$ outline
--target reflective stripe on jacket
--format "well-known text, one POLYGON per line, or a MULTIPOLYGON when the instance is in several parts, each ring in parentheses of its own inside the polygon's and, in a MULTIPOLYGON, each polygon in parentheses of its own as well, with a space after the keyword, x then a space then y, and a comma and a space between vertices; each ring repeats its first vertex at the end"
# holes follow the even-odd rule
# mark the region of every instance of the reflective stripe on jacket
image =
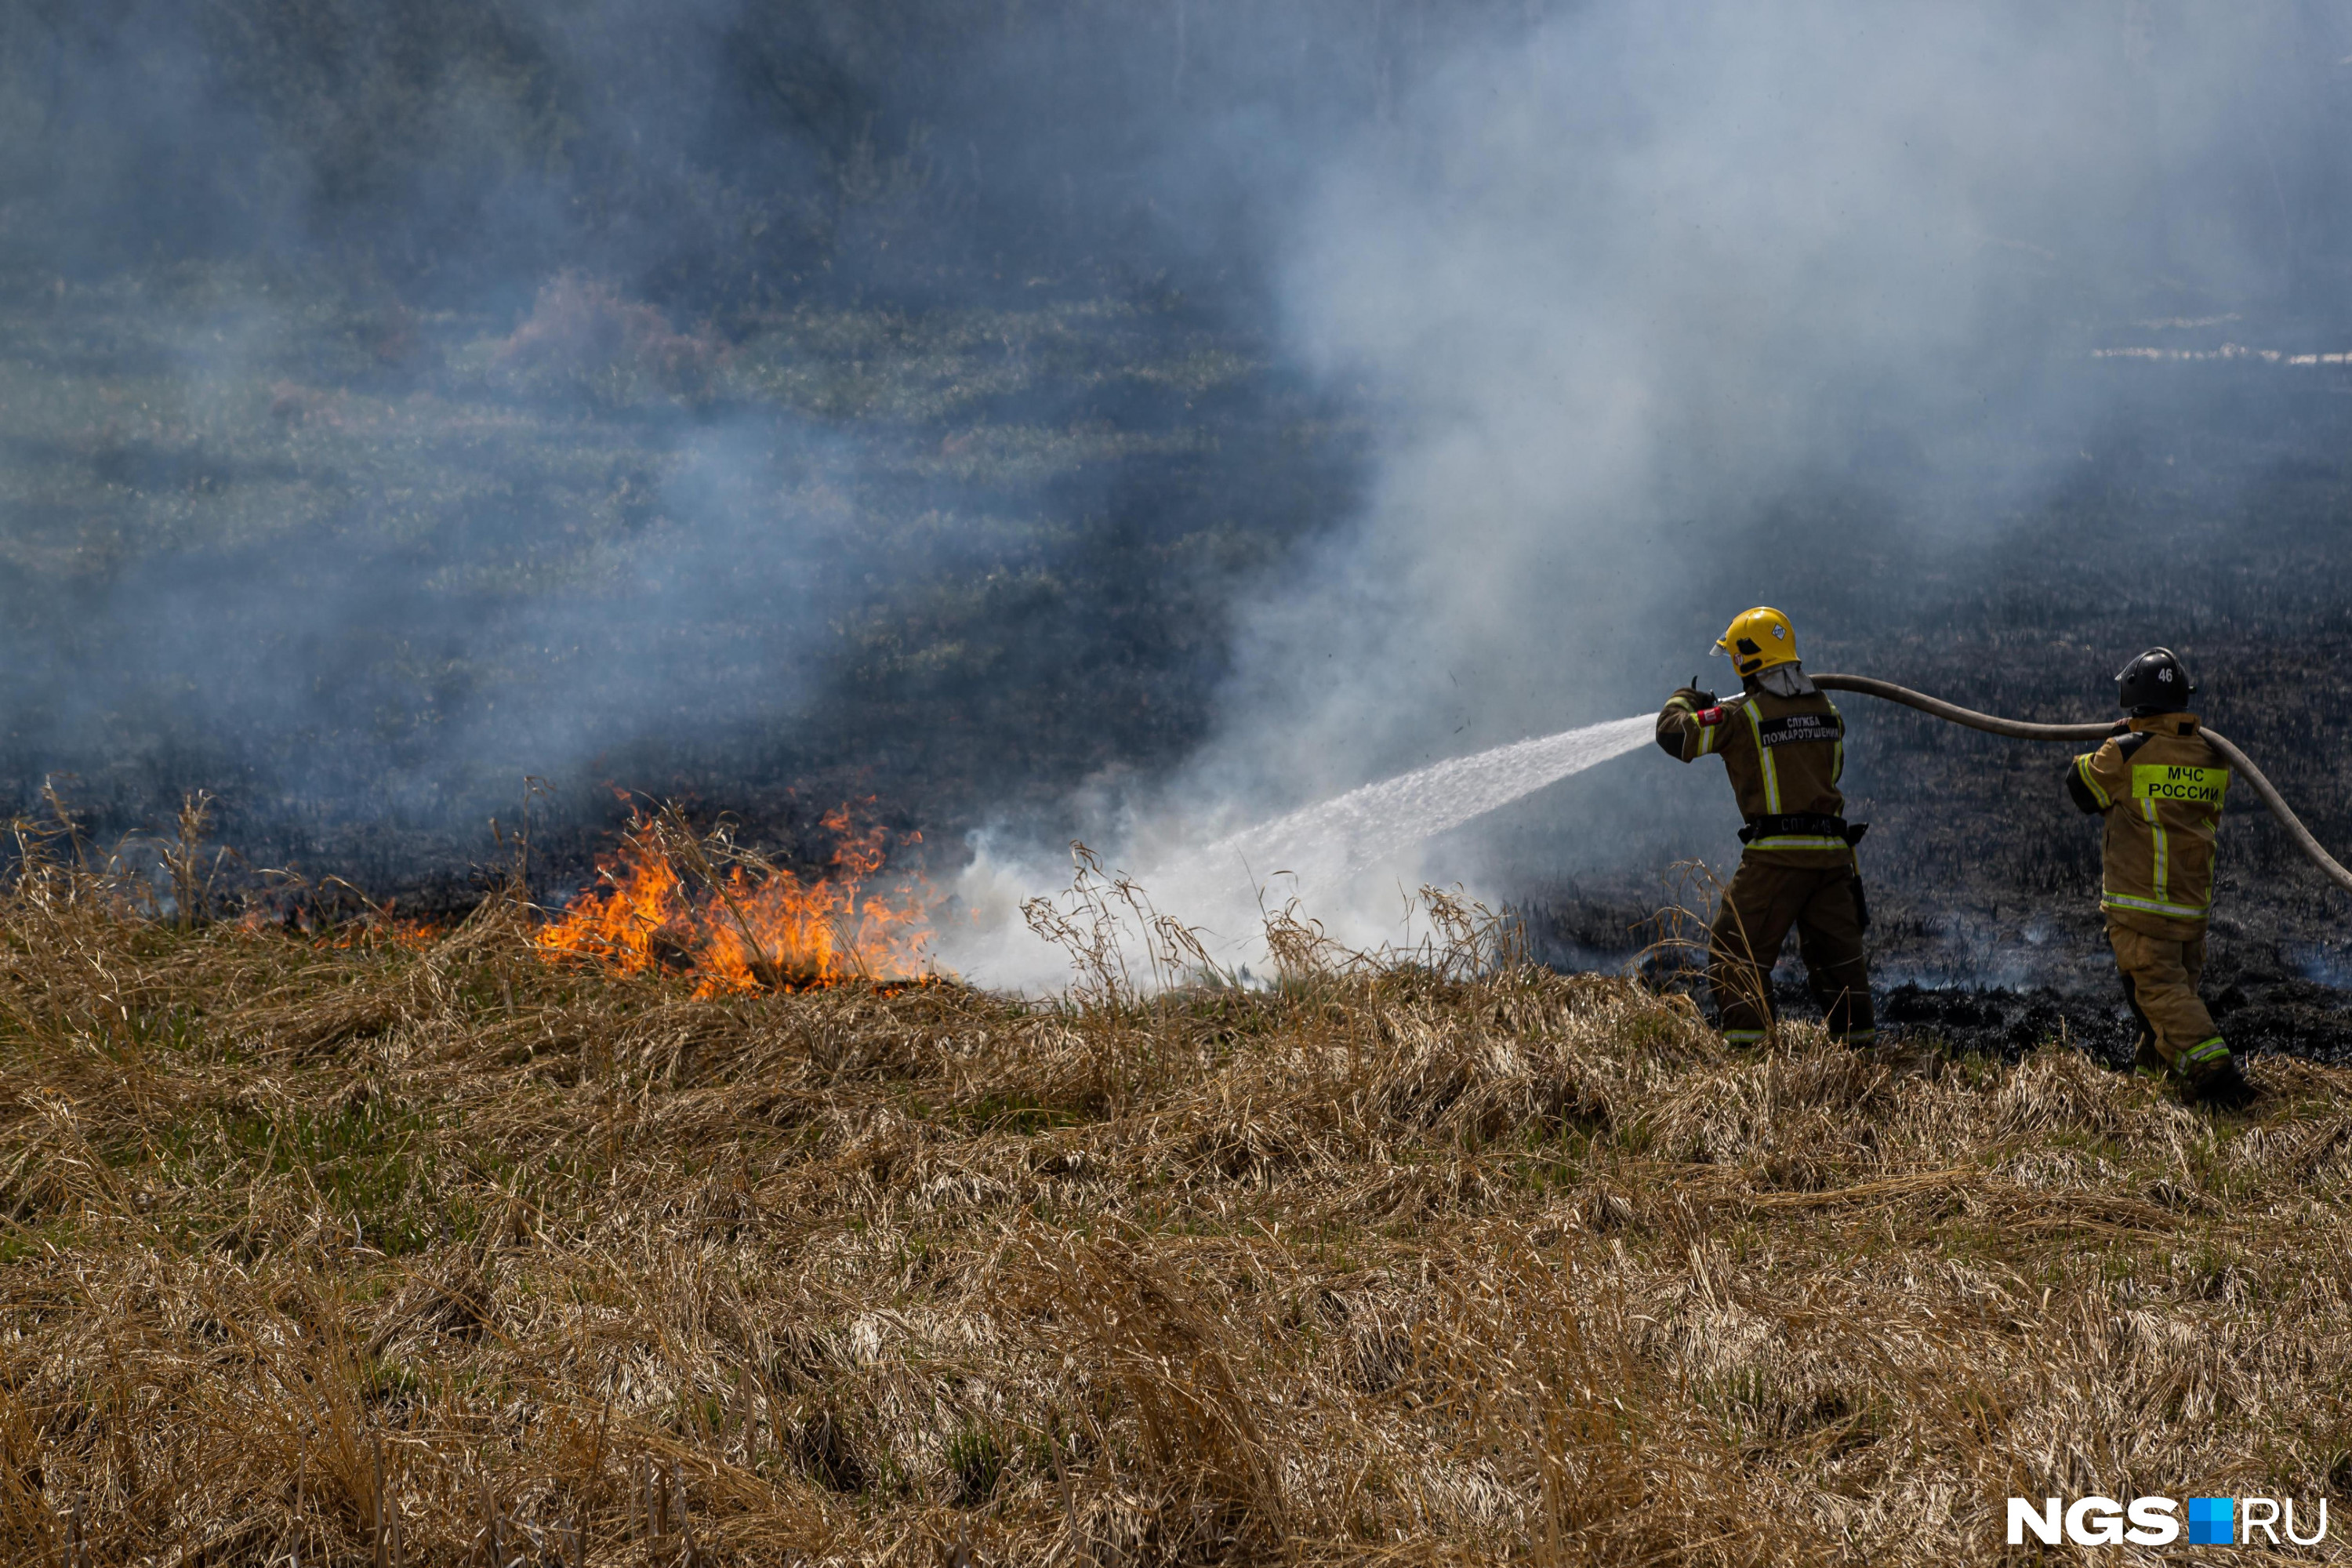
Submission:
POLYGON ((2102 907, 2114 921, 2154 937, 2185 941, 2202 935, 2211 905, 2215 837, 2231 773, 2200 732, 2200 720, 2194 714, 2172 713, 2131 720, 2128 731, 2074 759, 2068 784, 2078 805, 2104 816, 2102 907))
MULTIPOLYGON (((1817 690, 1786 698, 1750 683, 1739 697, 1702 710, 1685 693, 1670 699, 1657 719, 1659 744, 1685 763, 1708 755, 1721 756, 1743 817, 1750 822, 1766 816, 1843 816, 1843 801, 1838 788, 1843 760, 1843 718, 1826 695, 1817 690)), ((1853 850, 1843 838, 1824 834, 1781 834, 1755 839, 1747 846, 1747 855, 1772 863, 1811 868, 1851 864, 1853 850)))

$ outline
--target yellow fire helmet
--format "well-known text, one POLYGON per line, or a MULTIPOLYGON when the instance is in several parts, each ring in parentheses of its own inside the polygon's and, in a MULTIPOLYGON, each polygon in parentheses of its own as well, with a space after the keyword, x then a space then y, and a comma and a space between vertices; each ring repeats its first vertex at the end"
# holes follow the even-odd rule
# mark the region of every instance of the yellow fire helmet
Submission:
POLYGON ((1716 650, 1731 658, 1738 673, 1746 678, 1775 666, 1798 661, 1793 628, 1787 616, 1776 608, 1758 605, 1737 616, 1716 644, 1716 650))

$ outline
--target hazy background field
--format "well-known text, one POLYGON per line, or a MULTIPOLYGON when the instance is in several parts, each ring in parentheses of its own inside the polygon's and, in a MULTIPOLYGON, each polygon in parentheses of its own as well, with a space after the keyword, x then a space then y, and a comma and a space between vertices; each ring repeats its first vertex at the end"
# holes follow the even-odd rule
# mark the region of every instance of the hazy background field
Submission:
POLYGON ((2031 719, 2100 715, 2123 658, 2168 640, 2206 679, 2206 708, 2344 849, 2352 458, 2352 10, 2305 0, 1925 6, 1452 0, 0 0, 0 797, 32 812, 53 785, 126 868, 19 819, 0 865, 0 1556, 11 1561, 1315 1563, 1994 1563, 2008 1496, 2332 1497, 2352 1490, 2345 907, 2240 800, 2229 816, 2210 994, 2261 1098, 2220 1113, 2092 1059, 2125 1044, 2094 911, 2095 840, 2056 783, 2063 757, 1849 702, 1883 1016, 1901 1028, 1854 1052, 1805 1023, 1734 1052, 1674 984, 1542 970, 1626 964, 1693 855, 1729 868, 1735 823, 1719 774, 1639 750, 1305 903, 1349 941, 1391 931, 1423 877, 1512 907, 1518 924, 1425 894, 1422 949, 1367 964, 1282 919, 1291 883, 1268 876, 1272 984, 1150 986, 1144 947, 1106 948, 1115 893, 1066 902, 1065 951, 1027 940, 1015 901, 1063 884, 1073 834, 1134 865, 1403 768, 1655 707, 1741 606, 1792 612, 1811 658, 2031 719), (719 819, 802 875, 824 868, 851 801, 933 879, 943 948, 986 915, 1023 940, 966 984, 883 983, 836 962, 835 913, 896 933, 892 901, 719 871, 719 819), (573 899, 625 812, 616 789, 685 803, 635 839, 668 903, 573 899), (193 919, 211 859, 170 837, 187 791, 215 795, 220 913, 271 887, 250 921, 193 919), (506 898, 527 819, 530 900, 506 898))
MULTIPOLYGON (((1832 7, 1718 8, 1671 26, 1619 7, 1118 5, 304 5, 243 0, 190 15, 170 5, 15 6, 0 16, 0 539, 9 691, 0 776, 20 804, 55 778, 100 837, 159 826, 187 788, 216 794, 223 836, 248 858, 438 907, 462 902, 533 777, 541 894, 576 887, 625 786, 738 814, 765 844, 822 858, 819 812, 866 796, 949 879, 978 830, 1011 862, 1047 861, 1073 833, 1116 846, 1168 818, 1227 826, 1423 761, 1654 705, 1736 608, 1767 599, 1797 615, 1815 666, 1868 670, 2011 713, 2093 715, 2127 653, 2169 640, 2205 672, 2211 709, 2337 844, 2349 838, 2332 678, 2344 645, 2344 365, 2095 354, 2346 349, 2345 17, 2327 8, 2134 5, 2053 20, 2026 7, 1866 26, 1832 7)), ((1890 979, 2018 983, 2085 975, 2093 843, 2051 782, 2061 759, 1859 710, 1853 768, 1890 979)), ((1524 903, 1559 962, 1616 962, 1684 857, 1731 855, 1720 782, 1643 753, 1542 795, 1398 868, 1524 903)), ((2233 821, 2222 931, 2288 978, 2333 979, 2336 910, 2258 820, 2233 821)))

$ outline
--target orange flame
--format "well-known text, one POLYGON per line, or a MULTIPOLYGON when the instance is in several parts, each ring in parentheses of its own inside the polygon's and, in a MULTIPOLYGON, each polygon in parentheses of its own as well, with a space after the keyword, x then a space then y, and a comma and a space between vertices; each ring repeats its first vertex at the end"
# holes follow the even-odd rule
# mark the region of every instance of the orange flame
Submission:
POLYGON ((877 825, 859 829, 845 805, 821 819, 837 842, 825 875, 807 881, 780 868, 755 878, 737 865, 718 885, 698 894, 664 848, 651 819, 637 812, 616 853, 599 862, 600 890, 585 893, 535 938, 543 958, 589 958, 624 974, 684 970, 697 975, 696 996, 810 988, 856 980, 901 984, 925 977, 930 889, 919 876, 898 879, 885 892, 868 888, 887 859, 887 831, 877 825))

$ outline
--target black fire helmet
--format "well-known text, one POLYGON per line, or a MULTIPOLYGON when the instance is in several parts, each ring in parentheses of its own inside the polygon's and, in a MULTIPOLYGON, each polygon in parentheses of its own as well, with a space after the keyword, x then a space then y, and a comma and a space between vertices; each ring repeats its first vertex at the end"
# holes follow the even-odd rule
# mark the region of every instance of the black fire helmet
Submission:
POLYGON ((2159 647, 2138 655, 2116 675, 2119 705, 2137 717, 2185 710, 2189 697, 2200 690, 2185 664, 2170 649, 2159 647))

